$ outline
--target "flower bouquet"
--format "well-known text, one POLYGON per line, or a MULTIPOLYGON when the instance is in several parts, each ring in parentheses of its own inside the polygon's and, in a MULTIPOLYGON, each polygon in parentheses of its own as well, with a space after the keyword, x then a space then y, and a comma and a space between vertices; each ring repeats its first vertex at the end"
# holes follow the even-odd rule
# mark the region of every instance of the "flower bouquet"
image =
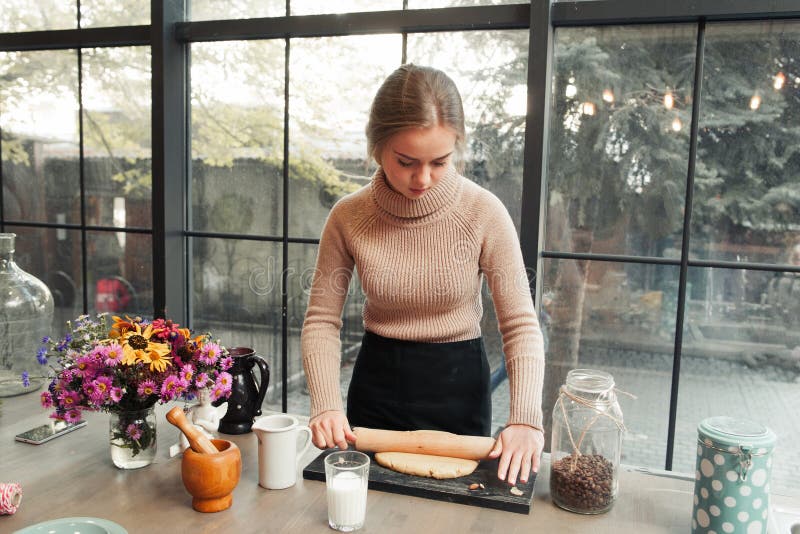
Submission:
POLYGON ((113 324, 109 326, 107 314, 99 314, 94 320, 85 314, 67 323, 69 331, 63 339, 55 340, 45 337, 37 358, 40 364, 50 366, 52 370, 49 388, 41 394, 42 406, 54 409, 51 417, 72 422, 79 421, 83 410, 108 412, 112 413, 110 430, 112 460, 119 467, 138 467, 149 464, 155 455, 155 422, 152 406, 181 398, 192 399, 200 389, 208 388, 212 400, 229 397, 233 379, 227 371, 234 362, 225 348, 206 334, 193 337, 190 331, 169 320, 159 319, 148 322, 139 317, 134 318, 113 316, 113 324))

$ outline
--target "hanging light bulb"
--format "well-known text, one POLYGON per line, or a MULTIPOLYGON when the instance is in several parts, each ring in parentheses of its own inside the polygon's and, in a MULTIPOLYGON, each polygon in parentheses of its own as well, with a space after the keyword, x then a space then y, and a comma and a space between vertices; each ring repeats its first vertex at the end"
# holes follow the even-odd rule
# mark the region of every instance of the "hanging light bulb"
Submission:
POLYGON ((595 113, 595 107, 594 103, 590 102, 584 102, 582 105, 582 110, 583 114, 590 116, 593 116, 595 113))
POLYGON ((775 76, 773 80, 773 86, 775 90, 781 90, 785 84, 786 78, 783 72, 778 72, 775 76))
POLYGON ((682 129, 682 123, 680 119, 676 117, 672 122, 671 126, 673 131, 678 132, 682 129))
POLYGON ((570 83, 566 86, 565 91, 565 96, 568 98, 572 98, 576 96, 577 92, 577 88, 574 84, 570 83))
POLYGON ((668 91, 664 96, 664 105, 667 110, 672 109, 674 105, 674 98, 671 92, 668 91))
POLYGON ((760 107, 761 103, 761 97, 757 94, 755 94, 751 97, 749 105, 750 109, 754 111, 758 109, 760 107))
POLYGON ((602 98, 605 102, 609 103, 613 103, 615 99, 614 94, 610 89, 605 89, 602 94, 602 98))

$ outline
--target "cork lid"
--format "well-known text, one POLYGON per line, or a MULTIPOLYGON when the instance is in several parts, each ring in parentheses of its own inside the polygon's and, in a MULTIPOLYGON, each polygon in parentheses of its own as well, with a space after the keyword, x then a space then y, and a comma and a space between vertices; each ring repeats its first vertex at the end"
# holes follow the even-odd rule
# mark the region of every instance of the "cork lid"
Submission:
POLYGON ((5 255, 9 253, 13 253, 15 249, 14 245, 16 234, 12 233, 0 233, 0 255, 5 255))

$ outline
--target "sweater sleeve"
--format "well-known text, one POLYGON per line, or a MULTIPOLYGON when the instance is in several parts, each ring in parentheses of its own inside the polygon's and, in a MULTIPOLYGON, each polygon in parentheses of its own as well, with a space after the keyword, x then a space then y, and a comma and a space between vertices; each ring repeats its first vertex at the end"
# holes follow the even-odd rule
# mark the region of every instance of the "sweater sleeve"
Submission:
POLYGON ((347 244, 343 222, 345 218, 343 205, 339 203, 333 207, 322 231, 306 314, 301 334, 301 346, 303 362, 311 400, 311 417, 328 410, 343 410, 340 386, 341 343, 342 311, 352 274, 354 261, 347 244))
POLYGON ((506 208, 496 196, 489 195, 487 222, 485 226, 480 259, 480 268, 487 280, 502 337, 510 390, 510 411, 508 424, 524 424, 543 429, 541 402, 545 366, 543 339, 534 308, 519 242, 515 228, 506 208))

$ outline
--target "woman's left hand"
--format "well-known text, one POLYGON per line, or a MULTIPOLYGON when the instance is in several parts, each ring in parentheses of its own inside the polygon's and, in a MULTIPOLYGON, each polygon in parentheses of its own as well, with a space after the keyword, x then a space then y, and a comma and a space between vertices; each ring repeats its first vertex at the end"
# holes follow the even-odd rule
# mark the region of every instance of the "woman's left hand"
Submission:
POLYGON ((522 484, 527 482, 531 471, 538 472, 540 459, 544 446, 544 435, 542 430, 527 425, 513 424, 507 426, 501 433, 496 441, 495 446, 489 454, 489 458, 495 458, 500 457, 498 472, 498 479, 507 480, 510 485, 515 485, 518 475, 522 484))

